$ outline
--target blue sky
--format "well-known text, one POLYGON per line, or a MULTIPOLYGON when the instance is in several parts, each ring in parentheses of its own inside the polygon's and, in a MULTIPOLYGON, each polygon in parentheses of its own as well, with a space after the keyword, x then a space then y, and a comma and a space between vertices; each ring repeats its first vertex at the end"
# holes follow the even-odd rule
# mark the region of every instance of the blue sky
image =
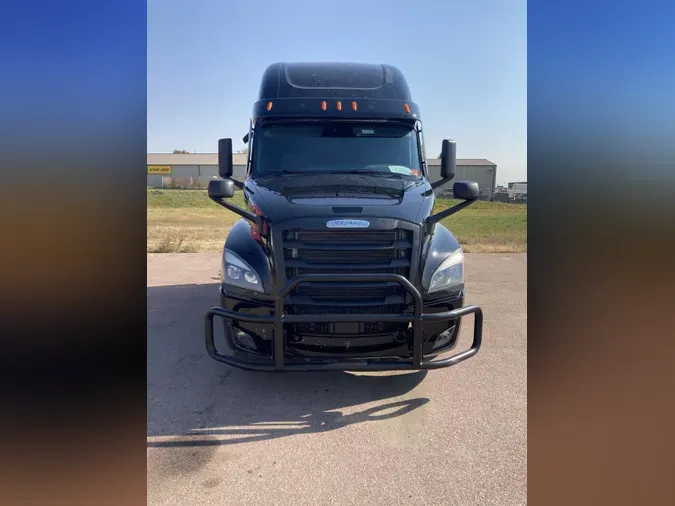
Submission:
POLYGON ((327 2, 206 0, 148 0, 148 152, 169 152, 176 148, 199 152, 216 152, 219 137, 232 137, 235 149, 241 148, 262 73, 266 65, 278 61, 357 61, 394 64, 402 70, 421 109, 427 147, 431 157, 440 152, 442 138, 456 139, 459 158, 487 158, 498 164, 497 183, 526 180, 527 162, 527 12, 525 0, 425 1, 380 0, 327 2))

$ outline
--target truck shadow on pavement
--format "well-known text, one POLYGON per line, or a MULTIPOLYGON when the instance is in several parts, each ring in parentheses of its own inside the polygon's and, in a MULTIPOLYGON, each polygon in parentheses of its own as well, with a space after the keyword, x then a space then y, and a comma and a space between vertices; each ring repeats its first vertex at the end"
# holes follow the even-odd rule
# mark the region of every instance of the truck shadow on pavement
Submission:
POLYGON ((157 448, 231 445, 298 435, 331 431, 358 423, 382 421, 406 415, 429 402, 427 397, 400 398, 407 395, 425 379, 426 371, 398 374, 358 374, 336 371, 301 373, 266 373, 243 371, 212 360, 206 353, 203 335, 203 313, 218 302, 217 290, 218 284, 188 285, 148 287, 148 383, 147 397, 148 447, 157 448))

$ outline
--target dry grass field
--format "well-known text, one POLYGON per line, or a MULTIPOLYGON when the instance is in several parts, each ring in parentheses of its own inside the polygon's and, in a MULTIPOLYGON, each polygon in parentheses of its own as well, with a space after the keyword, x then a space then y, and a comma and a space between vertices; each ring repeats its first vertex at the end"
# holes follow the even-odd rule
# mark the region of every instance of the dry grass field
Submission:
MULTIPOLYGON (((209 200, 205 190, 163 190, 147 189, 147 251, 155 253, 196 252, 217 252, 221 250, 229 229, 238 220, 238 216, 209 200)), ((465 252, 527 252, 527 205, 479 201, 442 221, 460 242, 465 252)), ((438 199, 435 210, 447 208, 455 204, 452 200, 438 199)), ((236 193, 233 203, 243 205, 241 192, 236 193)))

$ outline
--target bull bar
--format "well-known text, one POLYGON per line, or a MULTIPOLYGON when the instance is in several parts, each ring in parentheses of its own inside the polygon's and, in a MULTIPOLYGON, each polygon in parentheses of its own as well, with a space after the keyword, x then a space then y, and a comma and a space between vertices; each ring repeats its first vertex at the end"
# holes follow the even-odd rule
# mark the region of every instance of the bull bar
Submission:
POLYGON ((476 355, 481 346, 482 338, 483 313, 479 306, 466 306, 451 311, 424 314, 422 296, 412 283, 400 274, 384 273, 356 274, 302 274, 288 281, 278 294, 275 301, 274 315, 259 315, 242 313, 217 306, 210 308, 205 315, 205 337, 207 353, 214 359, 238 368, 255 371, 305 371, 328 370, 357 371, 423 370, 444 368, 455 365, 476 355), (285 346, 284 323, 307 323, 309 322, 387 322, 412 323, 413 327, 412 359, 389 360, 376 358, 343 359, 335 358, 318 359, 314 358, 301 362, 288 363, 285 359, 285 346), (332 314, 306 315, 284 314, 284 301, 292 290, 302 283, 309 282, 397 282, 410 294, 414 302, 414 314, 332 314), (214 320, 215 316, 253 323, 274 323, 275 329, 272 350, 273 363, 253 362, 222 354, 216 350, 214 340, 214 320), (424 343, 422 326, 424 321, 439 321, 460 318, 469 314, 474 314, 474 332, 472 346, 467 350, 441 360, 424 360, 423 347, 424 343))

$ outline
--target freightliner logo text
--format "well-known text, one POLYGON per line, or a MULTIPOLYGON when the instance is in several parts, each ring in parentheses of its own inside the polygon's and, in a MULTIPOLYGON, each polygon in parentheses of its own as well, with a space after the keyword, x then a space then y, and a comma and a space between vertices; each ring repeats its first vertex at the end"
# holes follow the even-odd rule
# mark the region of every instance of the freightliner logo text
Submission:
POLYGON ((369 227, 370 223, 364 220, 331 220, 326 223, 328 228, 365 228, 369 227))

